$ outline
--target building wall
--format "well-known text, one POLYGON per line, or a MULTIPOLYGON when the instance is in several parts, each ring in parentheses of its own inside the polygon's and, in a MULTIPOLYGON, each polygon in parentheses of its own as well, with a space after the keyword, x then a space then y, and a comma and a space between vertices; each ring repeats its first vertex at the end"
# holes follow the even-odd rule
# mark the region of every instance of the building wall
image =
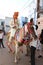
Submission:
POLYGON ((38 27, 38 31, 37 29, 38 35, 40 33, 43 28, 43 17, 41 17, 37 20, 38 27), (39 25, 38 23, 39 21, 40 23, 39 25))
POLYGON ((8 32, 10 29, 10 25, 9 27, 10 23, 10 22, 12 18, 10 17, 5 17, 5 32, 8 32))
MULTIPOLYGON (((38 34, 39 34, 43 28, 43 0, 40 0, 39 4, 39 9, 38 9, 40 17, 38 18, 37 22, 38 26, 38 32, 37 30, 38 34), (40 23, 39 25, 38 23, 39 21, 40 23), (39 12, 39 10, 40 10, 40 11, 39 12)), ((38 1, 39 1, 39 0, 38 0, 38 1)))
POLYGON ((5 23, 5 19, 0 19, 0 26, 2 21, 3 22, 5 23))
POLYGON ((43 6, 43 0, 40 0, 40 6, 43 6))

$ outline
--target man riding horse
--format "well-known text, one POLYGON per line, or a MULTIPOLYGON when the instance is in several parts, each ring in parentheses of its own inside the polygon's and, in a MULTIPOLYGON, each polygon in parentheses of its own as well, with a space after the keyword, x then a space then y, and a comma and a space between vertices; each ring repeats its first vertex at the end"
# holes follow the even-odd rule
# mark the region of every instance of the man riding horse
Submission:
POLYGON ((19 28, 18 16, 19 12, 14 12, 13 18, 10 22, 10 31, 8 32, 9 38, 9 40, 7 44, 11 52, 14 53, 14 50, 11 45, 13 44, 11 43, 14 43, 15 49, 15 62, 16 62, 17 50, 18 44, 17 43, 16 36, 16 32, 19 28))

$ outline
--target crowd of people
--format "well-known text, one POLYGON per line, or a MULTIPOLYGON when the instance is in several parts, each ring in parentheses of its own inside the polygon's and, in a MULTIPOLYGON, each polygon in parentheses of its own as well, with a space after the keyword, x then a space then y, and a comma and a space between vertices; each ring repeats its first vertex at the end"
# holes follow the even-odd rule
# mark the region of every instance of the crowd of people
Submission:
MULTIPOLYGON (((27 57, 29 53, 28 48, 29 46, 30 50, 31 54, 30 53, 31 65, 35 65, 35 52, 36 50, 40 50, 38 51, 39 53, 39 54, 38 58, 42 57, 42 47, 41 49, 43 42, 43 28, 40 34, 38 35, 37 33, 38 25, 35 25, 34 22, 33 18, 30 19, 30 22, 28 22, 22 27, 24 28, 20 28, 19 25, 18 17, 19 13, 20 12, 15 12, 13 16, 13 18, 10 23, 10 30, 7 34, 7 38, 8 40, 7 44, 9 48, 9 50, 13 53, 15 53, 15 62, 17 62, 17 57, 18 53, 17 55, 18 51, 18 47, 19 45, 22 46, 24 43, 26 46, 27 50, 25 51, 27 51, 26 55, 27 57), (12 43, 13 43, 15 47, 15 51, 12 47, 12 43)), ((5 48, 3 44, 3 34, 1 30, 0 33, 0 49, 2 44, 3 49, 4 48, 5 48)), ((21 48, 20 48, 20 52, 21 50, 23 53, 23 49, 21 48)))

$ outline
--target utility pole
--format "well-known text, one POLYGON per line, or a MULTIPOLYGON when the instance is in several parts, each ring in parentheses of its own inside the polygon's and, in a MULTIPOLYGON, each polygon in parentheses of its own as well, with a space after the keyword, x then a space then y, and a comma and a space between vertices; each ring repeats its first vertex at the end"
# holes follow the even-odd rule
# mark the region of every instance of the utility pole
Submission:
POLYGON ((39 13, 40 15, 40 0, 37 0, 37 17, 38 19, 40 17, 39 13))

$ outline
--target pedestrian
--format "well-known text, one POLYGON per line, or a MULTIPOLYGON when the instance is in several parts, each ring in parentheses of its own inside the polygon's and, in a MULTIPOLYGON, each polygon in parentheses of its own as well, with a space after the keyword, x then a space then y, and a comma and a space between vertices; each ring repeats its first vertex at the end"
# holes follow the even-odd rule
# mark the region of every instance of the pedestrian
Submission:
MULTIPOLYGON (((37 39, 37 48, 36 48, 38 52, 38 58, 41 58, 42 56, 42 46, 40 42, 40 34, 37 34, 38 38, 37 39)), ((38 25, 34 25, 36 26, 36 30, 38 30, 38 25)))
POLYGON ((31 65, 35 65, 35 53, 37 45, 37 34, 35 25, 34 24, 31 28, 32 31, 31 36, 30 48, 31 50, 31 65))
POLYGON ((4 47, 5 49, 3 42, 4 33, 3 30, 0 29, 0 49, 2 44, 3 49, 4 47))
MULTIPOLYGON (((31 33, 33 31, 29 28, 33 25, 34 25, 33 17, 32 19, 31 17, 30 22, 27 23, 28 34, 29 33, 31 33)), ((25 54, 26 56, 30 55, 29 52, 30 54, 29 50, 30 50, 29 42, 28 45, 26 47, 26 52, 28 53, 25 54)))
POLYGON ((43 29, 41 30, 40 39, 40 43, 43 44, 43 29))
POLYGON ((40 47, 41 47, 40 50, 38 58, 41 58, 42 56, 42 52, 43 40, 43 28, 41 31, 40 37, 39 35, 40 47))

